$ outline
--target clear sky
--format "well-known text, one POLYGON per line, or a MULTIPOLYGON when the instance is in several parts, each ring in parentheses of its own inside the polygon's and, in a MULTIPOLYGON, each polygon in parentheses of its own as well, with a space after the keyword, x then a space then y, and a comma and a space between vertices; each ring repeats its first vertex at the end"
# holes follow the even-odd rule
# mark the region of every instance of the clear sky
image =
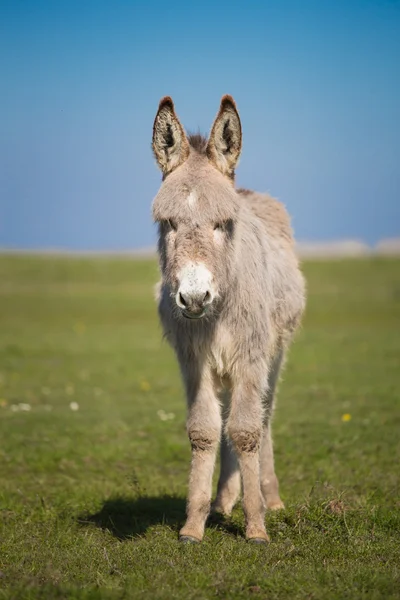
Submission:
POLYGON ((149 207, 161 181, 150 150, 152 125, 160 96, 172 95, 180 119, 188 129, 208 132, 223 94, 233 94, 242 119, 244 143, 237 179, 238 185, 269 192, 287 204, 299 240, 325 240, 354 237, 374 244, 379 238, 400 235, 400 1, 344 0, 274 0, 128 1, 0 0, 0 247, 95 249, 127 249, 153 245, 156 236, 149 207))

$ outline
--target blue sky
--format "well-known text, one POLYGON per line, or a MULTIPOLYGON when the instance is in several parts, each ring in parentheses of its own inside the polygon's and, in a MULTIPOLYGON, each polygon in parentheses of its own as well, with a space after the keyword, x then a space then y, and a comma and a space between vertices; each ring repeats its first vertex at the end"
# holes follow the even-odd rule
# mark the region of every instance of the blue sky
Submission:
POLYGON ((169 2, 88 1, 0 0, 0 61, 1 85, 0 138, 0 247, 95 249, 126 249, 153 245, 156 236, 149 208, 161 182, 150 149, 152 125, 160 96, 172 95, 179 116, 187 129, 209 131, 223 93, 233 94, 242 118, 244 145, 237 177, 238 185, 269 192, 287 204, 299 240, 326 240, 352 237, 375 243, 379 238, 400 235, 400 1, 345 1, 273 0, 169 2))

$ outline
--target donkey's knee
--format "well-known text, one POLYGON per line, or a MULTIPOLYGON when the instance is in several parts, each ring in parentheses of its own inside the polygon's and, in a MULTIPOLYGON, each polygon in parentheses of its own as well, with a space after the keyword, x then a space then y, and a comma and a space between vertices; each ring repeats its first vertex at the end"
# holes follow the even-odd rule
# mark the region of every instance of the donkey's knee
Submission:
POLYGON ((254 453, 259 451, 261 443, 262 432, 261 428, 248 429, 240 428, 236 426, 229 426, 228 424, 227 432, 235 449, 238 454, 247 453, 254 453))
POLYGON ((197 427, 188 427, 188 435, 191 445, 193 451, 204 452, 210 451, 211 452, 216 451, 219 443, 220 437, 220 431, 216 429, 205 429, 197 427))

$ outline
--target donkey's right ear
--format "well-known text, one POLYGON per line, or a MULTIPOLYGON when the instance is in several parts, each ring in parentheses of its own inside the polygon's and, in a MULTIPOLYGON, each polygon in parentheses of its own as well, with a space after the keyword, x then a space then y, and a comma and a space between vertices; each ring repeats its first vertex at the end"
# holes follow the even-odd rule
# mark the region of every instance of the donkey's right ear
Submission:
POLYGON ((154 155, 160 168, 165 176, 171 172, 184 162, 188 158, 190 150, 189 143, 183 128, 178 118, 175 113, 173 101, 170 97, 166 96, 160 102, 157 114, 154 120, 152 146, 154 155))

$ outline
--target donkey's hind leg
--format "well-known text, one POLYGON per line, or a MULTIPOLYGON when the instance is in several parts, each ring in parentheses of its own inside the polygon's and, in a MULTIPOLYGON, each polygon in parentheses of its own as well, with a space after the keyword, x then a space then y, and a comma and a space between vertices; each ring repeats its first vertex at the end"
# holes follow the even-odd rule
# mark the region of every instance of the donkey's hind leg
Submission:
POLYGON ((271 436, 271 429, 269 423, 264 426, 261 448, 261 488, 266 508, 270 510, 276 510, 283 509, 284 505, 279 494, 279 485, 277 477, 275 473, 272 441, 271 436))
POLYGON ((221 470, 218 485, 216 499, 212 506, 213 511, 222 513, 227 516, 229 516, 240 495, 241 481, 239 465, 236 454, 230 442, 224 433, 221 442, 221 470))
POLYGON ((272 510, 284 509, 284 505, 280 498, 279 491, 279 485, 277 477, 275 473, 273 446, 271 434, 271 424, 275 393, 281 367, 283 360, 283 351, 281 350, 277 355, 273 362, 268 381, 268 391, 264 399, 264 420, 260 456, 261 489, 266 508, 272 510))

